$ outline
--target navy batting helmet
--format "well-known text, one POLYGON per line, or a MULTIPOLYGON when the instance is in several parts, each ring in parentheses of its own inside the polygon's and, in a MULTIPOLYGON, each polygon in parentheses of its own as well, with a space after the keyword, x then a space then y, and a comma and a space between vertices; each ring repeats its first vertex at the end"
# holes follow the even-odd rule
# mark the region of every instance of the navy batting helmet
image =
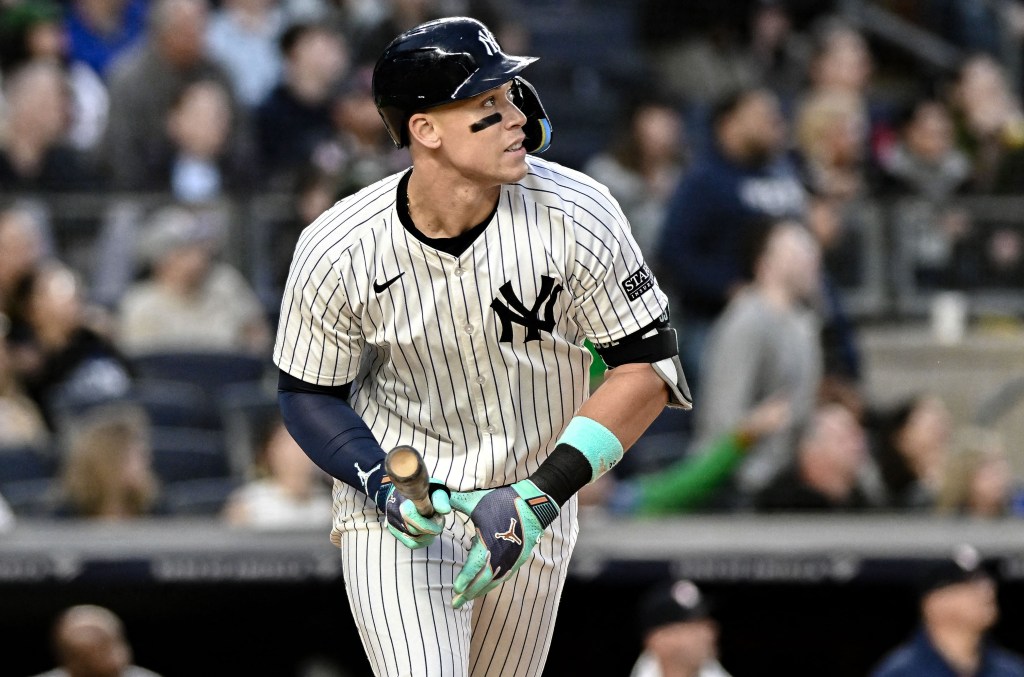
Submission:
POLYGON ((407 123, 412 114, 440 105, 469 98, 514 80, 512 91, 513 101, 528 118, 523 130, 526 135, 524 145, 530 153, 544 152, 550 144, 551 126, 535 89, 517 75, 538 58, 506 55, 500 48, 494 36, 487 27, 475 19, 464 17, 452 17, 426 22, 400 35, 389 44, 375 65, 372 86, 376 106, 395 145, 400 148, 408 144, 407 123))

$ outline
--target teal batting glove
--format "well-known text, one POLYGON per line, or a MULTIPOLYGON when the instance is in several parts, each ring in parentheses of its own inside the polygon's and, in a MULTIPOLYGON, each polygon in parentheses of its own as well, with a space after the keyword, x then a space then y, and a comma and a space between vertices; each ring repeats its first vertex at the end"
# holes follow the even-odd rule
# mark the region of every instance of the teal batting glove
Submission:
POLYGON ((430 478, 428 491, 435 513, 433 517, 427 517, 419 513, 412 501, 406 498, 391 482, 386 475, 382 482, 375 501, 387 520, 388 529, 395 538, 411 549, 418 549, 428 546, 443 529, 443 517, 451 512, 450 491, 444 484, 434 478, 430 478))
POLYGON ((510 485, 491 489, 466 492, 452 492, 451 507, 471 518, 477 531, 465 563, 454 583, 453 607, 457 609, 470 600, 482 596, 509 578, 528 558, 544 530, 560 513, 556 502, 528 479, 510 485))

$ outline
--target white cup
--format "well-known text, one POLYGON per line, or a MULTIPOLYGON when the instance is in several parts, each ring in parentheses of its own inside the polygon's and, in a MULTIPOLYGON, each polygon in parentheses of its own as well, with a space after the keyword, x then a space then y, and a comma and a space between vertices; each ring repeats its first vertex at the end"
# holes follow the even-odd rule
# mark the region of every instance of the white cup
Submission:
POLYGON ((967 295, 962 292, 952 291, 946 291, 935 293, 931 305, 931 326, 933 335, 936 341, 942 344, 949 345, 958 343, 964 338, 967 323, 968 301, 967 295))

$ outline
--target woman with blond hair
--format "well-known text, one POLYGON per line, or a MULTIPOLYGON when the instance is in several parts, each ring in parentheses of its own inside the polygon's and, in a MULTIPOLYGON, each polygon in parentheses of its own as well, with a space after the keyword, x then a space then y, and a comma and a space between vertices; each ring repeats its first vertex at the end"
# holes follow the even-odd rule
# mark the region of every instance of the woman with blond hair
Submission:
POLYGON ((132 405, 112 405, 93 410, 69 431, 70 443, 62 471, 61 484, 64 494, 64 508, 60 511, 68 516, 117 520, 143 516, 158 511, 158 481, 151 464, 148 418, 142 410, 132 405))
POLYGON ((937 500, 937 510, 942 513, 981 518, 994 518, 1009 515, 1013 488, 1013 474, 1001 435, 997 431, 978 427, 971 427, 961 432, 955 450, 947 459, 937 500))
POLYGON ((796 113, 794 127, 796 157, 808 189, 813 193, 845 201, 859 196, 866 189, 865 163, 868 146, 869 125, 860 100, 848 92, 830 90, 813 93, 803 100, 796 113))

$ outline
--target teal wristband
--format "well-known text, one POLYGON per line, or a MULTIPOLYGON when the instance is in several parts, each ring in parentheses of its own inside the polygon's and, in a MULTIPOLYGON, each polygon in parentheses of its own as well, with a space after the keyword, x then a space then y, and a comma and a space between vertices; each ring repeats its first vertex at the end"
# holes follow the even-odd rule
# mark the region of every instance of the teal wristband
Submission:
POLYGON ((557 442, 559 444, 566 444, 580 451, 591 465, 592 474, 591 478, 592 482, 615 466, 623 457, 624 449, 621 443, 613 433, 597 421, 583 416, 574 416, 557 442))

